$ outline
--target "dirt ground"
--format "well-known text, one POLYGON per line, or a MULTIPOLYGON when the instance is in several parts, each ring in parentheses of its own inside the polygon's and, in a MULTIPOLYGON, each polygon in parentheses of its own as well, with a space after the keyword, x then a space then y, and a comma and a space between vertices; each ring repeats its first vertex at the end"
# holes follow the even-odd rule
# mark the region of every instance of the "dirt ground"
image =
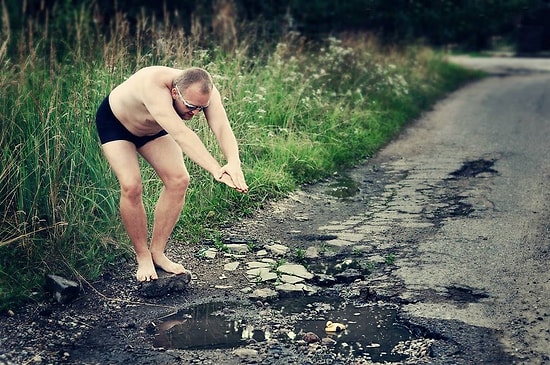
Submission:
POLYGON ((550 364, 550 335, 549 204, 550 76, 537 70, 502 76, 502 60, 494 59, 500 74, 468 86, 449 96, 371 159, 349 171, 335 173, 331 179, 301 189, 285 199, 267 204, 260 212, 223 230, 226 245, 246 245, 244 252, 217 252, 214 258, 205 258, 205 250, 214 246, 208 241, 198 247, 171 241, 169 253, 193 271, 193 280, 186 290, 151 298, 143 297, 139 285, 134 282, 134 262, 123 262, 96 282, 82 284, 82 291, 77 300, 63 305, 50 298, 0 315, 0 364, 371 364, 375 363, 440 364, 550 364), (294 292, 278 289, 279 279, 262 281, 245 275, 251 264, 262 260, 276 266, 291 263, 303 265, 313 276, 306 279, 304 289, 294 292), (335 334, 324 330, 326 320, 341 321, 348 328, 335 334), (275 244, 287 249, 284 253, 270 250, 275 244))

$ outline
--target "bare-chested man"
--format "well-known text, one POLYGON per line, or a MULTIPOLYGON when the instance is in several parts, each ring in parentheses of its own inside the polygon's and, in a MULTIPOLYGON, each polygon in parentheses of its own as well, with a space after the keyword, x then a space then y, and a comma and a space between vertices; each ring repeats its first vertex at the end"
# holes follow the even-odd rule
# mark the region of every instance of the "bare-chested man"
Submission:
POLYGON ((138 281, 150 281, 158 278, 155 267, 177 274, 186 272, 184 266, 167 258, 165 254, 166 245, 183 207, 190 178, 185 165, 182 152, 197 164, 211 173, 216 180, 244 193, 249 191, 242 171, 237 142, 227 117, 219 92, 213 84, 210 76, 204 69, 192 68, 182 70, 158 66, 142 68, 113 90, 100 106, 96 116, 96 123, 104 153, 121 186, 120 211, 123 223, 135 250, 138 266, 136 277, 138 281), (142 199, 142 184, 137 152, 150 163, 164 184, 154 211, 154 224, 149 246, 146 214, 142 199), (222 167, 206 148, 201 140, 182 120, 189 120, 203 110, 209 126, 216 137, 227 162, 222 167))

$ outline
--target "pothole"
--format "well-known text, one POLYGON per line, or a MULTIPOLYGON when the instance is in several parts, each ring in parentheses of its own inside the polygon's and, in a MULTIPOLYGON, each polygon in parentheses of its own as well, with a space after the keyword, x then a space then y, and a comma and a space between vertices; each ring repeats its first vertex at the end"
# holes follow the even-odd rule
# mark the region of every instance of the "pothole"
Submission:
POLYGON ((494 164, 496 160, 477 159, 479 160, 468 161, 464 162, 463 166, 459 169, 449 174, 455 178, 465 178, 476 177, 483 173, 495 174, 499 172, 493 169, 494 164))
POLYGON ((462 286, 450 286, 446 288, 447 290, 448 297, 457 302, 462 303, 474 303, 489 297, 487 293, 479 289, 462 286))
POLYGON ((235 348, 242 347, 252 342, 269 346, 270 340, 275 338, 278 342, 305 346, 303 338, 306 333, 313 333, 328 343, 327 350, 346 357, 358 356, 376 361, 400 361, 406 358, 404 354, 391 351, 397 346, 413 339, 411 332, 397 321, 397 309, 373 305, 356 306, 346 302, 339 297, 301 296, 281 299, 274 302, 268 308, 244 307, 238 303, 209 303, 197 305, 166 318, 152 329, 156 333, 152 344, 156 347, 194 350, 235 348), (345 329, 338 331, 326 331, 327 321, 344 325, 345 329))
POLYGON ((350 177, 346 175, 339 175, 328 185, 327 194, 336 198, 343 199, 352 198, 360 192, 360 184, 350 177))
POLYGON ((305 297, 298 301, 294 298, 275 304, 281 306, 281 310, 289 315, 298 314, 298 319, 294 326, 294 331, 299 334, 312 333, 328 338, 334 342, 334 351, 345 357, 354 356, 366 357, 376 362, 391 361, 400 361, 405 359, 404 355, 395 353, 392 349, 399 344, 412 339, 412 335, 407 328, 397 323, 397 310, 380 306, 369 306, 357 307, 337 300, 331 303, 324 298, 305 297), (328 321, 344 325, 345 329, 338 332, 329 332, 325 331, 328 321))

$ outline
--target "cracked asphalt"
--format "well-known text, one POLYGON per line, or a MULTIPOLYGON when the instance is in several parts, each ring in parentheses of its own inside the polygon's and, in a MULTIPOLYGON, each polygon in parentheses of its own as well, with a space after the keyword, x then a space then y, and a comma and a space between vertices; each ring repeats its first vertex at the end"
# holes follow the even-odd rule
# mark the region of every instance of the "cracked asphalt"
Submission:
POLYGON ((455 57, 450 61, 488 72, 488 77, 463 88, 439 103, 365 164, 347 172, 353 183, 343 188, 332 180, 310 187, 271 209, 270 215, 278 217, 262 230, 276 232, 282 221, 288 224, 287 232, 280 237, 284 242, 295 241, 299 244, 304 232, 316 232, 327 245, 352 252, 363 251, 375 261, 383 261, 388 254, 395 256, 395 269, 378 279, 378 292, 387 291, 386 300, 401 303, 401 316, 424 329, 422 334, 445 340, 432 348, 432 363, 459 364, 477 363, 514 364, 550 364, 550 199, 550 59, 477 58, 455 57), (336 201, 327 198, 327 192, 338 193, 338 189, 351 189, 350 198, 336 201))

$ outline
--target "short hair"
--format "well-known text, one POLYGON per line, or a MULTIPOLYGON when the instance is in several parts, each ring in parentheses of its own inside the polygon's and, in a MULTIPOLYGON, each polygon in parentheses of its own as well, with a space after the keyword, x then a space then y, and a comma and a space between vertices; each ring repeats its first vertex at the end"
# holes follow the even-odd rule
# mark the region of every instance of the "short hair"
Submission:
POLYGON ((203 94, 207 94, 211 92, 213 88, 213 83, 212 78, 209 73, 205 70, 201 68, 195 67, 190 67, 192 68, 185 69, 179 76, 174 79, 173 84, 173 88, 177 85, 179 89, 183 91, 192 85, 198 83, 200 84, 200 90, 203 94))

